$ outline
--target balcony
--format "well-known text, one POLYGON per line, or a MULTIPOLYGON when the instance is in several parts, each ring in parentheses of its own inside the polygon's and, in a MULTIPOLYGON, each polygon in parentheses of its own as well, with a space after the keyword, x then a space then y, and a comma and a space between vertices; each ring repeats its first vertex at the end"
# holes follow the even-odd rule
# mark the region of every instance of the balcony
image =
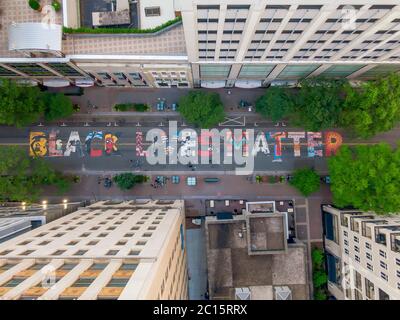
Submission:
POLYGON ((396 233, 398 234, 392 234, 391 237, 391 247, 392 251, 399 253, 400 253, 400 233, 396 233))

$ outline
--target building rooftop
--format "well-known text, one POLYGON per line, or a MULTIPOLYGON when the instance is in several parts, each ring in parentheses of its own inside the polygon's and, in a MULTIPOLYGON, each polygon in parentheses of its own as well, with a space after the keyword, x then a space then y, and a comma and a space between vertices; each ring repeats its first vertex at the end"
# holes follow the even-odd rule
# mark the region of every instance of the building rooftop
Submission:
POLYGON ((246 212, 242 215, 237 215, 229 219, 223 220, 212 217, 206 217, 207 258, 210 296, 213 299, 237 299, 237 292, 249 292, 251 299, 279 299, 286 294, 293 299, 308 299, 308 285, 306 263, 306 250, 305 245, 292 240, 288 245, 286 229, 286 218, 283 213, 275 212, 259 212, 255 214, 246 212))
MULTIPOLYGON (((182 25, 179 24, 156 34, 124 34, 120 35, 112 34, 66 34, 62 42, 62 53, 66 55, 80 55, 84 54, 93 55, 105 55, 109 54, 130 55, 140 54, 157 55, 186 55, 186 48, 184 34, 182 25)), ((0 3, 0 57, 24 57, 23 52, 13 51, 9 51, 9 29, 12 24, 27 23, 40 23, 43 18, 43 14, 30 8, 27 0, 2 0, 0 3)), ((63 9, 68 10, 69 17, 74 10, 73 5, 69 4, 68 9, 62 8, 55 16, 54 24, 69 26, 67 22, 63 21, 64 14, 63 9)), ((41 5, 43 6, 51 4, 52 0, 42 0, 41 5)))

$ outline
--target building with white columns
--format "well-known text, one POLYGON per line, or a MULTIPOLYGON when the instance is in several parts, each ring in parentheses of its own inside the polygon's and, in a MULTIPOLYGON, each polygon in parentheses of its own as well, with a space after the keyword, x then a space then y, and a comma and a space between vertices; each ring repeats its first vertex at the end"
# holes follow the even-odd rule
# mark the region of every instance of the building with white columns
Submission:
POLYGON ((329 205, 323 205, 324 239, 328 277, 328 288, 331 294, 337 299, 344 300, 400 300, 400 219, 396 216, 379 216, 371 212, 362 212, 358 210, 341 210, 329 205))
MULTIPOLYGON (((48 17, 48 11, 37 12, 29 8, 26 0, 3 0, 0 4, 0 78, 12 78, 22 82, 57 87, 72 85, 84 87, 89 86, 188 88, 193 87, 221 88, 226 87, 254 88, 272 85, 294 85, 301 79, 318 76, 325 77, 364 80, 400 70, 400 0, 288 0, 284 2, 276 0, 149 0, 106 2, 102 12, 95 12, 89 1, 64 0, 61 11, 52 16, 51 29, 41 22, 48 17), (176 21, 171 25, 151 33, 131 33, 117 27, 139 29, 154 28, 169 21, 176 21), (112 28, 113 33, 102 33, 101 30, 112 28), (87 29, 96 29, 96 33, 88 32, 87 29), (64 28, 73 28, 76 32, 71 32, 64 28)), ((41 0, 43 7, 50 4, 51 0, 41 0)))
POLYGON ((138 200, 126 202, 109 201, 96 203, 0 244, 0 299, 6 300, 27 299, 53 300, 58 299, 78 299, 83 300, 106 299, 132 300, 149 299, 188 299, 188 279, 185 242, 184 207, 183 201, 162 201, 138 200))
POLYGON ((303 78, 319 76, 355 79, 369 79, 388 72, 400 70, 400 1, 354 0, 333 1, 329 0, 290 0, 286 1, 260 0, 194 0, 181 2, 181 6, 188 58, 192 65, 194 86, 211 87, 238 87, 247 88, 265 86, 270 84, 291 83, 303 78))

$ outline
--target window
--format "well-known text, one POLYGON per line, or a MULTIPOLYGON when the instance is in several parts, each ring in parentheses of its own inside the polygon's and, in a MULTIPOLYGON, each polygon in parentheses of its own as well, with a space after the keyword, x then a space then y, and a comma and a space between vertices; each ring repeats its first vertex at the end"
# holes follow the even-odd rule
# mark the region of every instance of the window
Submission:
POLYGON ((129 278, 112 278, 108 284, 107 283, 106 287, 125 287, 127 283, 129 280, 129 278))
POLYGON ((127 233, 123 236, 126 237, 133 237, 134 235, 134 233, 127 233))
POLYGON ((383 280, 388 281, 388 277, 385 273, 381 272, 380 274, 382 279, 385 279, 383 280))
POLYGON ((149 17, 154 16, 159 16, 161 15, 160 8, 161 7, 148 7, 144 9, 145 11, 145 16, 149 17))
POLYGON ((34 250, 27 250, 23 252, 18 255, 28 255, 34 252, 34 250))
POLYGON ((398 270, 396 271, 397 277, 400 277, 400 271, 398 270))
POLYGON ((139 255, 141 251, 139 250, 131 250, 129 253, 129 255, 135 256, 139 255))
POLYGON ((347 254, 348 256, 349 252, 349 251, 346 247, 344 250, 345 254, 347 254))
POLYGON ((11 250, 5 250, 1 252, 0 255, 1 256, 7 255, 9 253, 13 251, 11 250))
POLYGON ((359 240, 357 236, 354 236, 354 242, 359 243, 359 240))
POLYGON ((346 237, 348 237, 348 232, 347 231, 343 231, 343 235, 346 237))
POLYGON ((65 250, 59 250, 55 251, 52 255, 61 255, 67 251, 65 250))
POLYGON ((73 255, 80 255, 80 256, 85 254, 88 250, 79 250, 73 255))
POLYGON ((97 240, 93 240, 95 241, 91 241, 87 244, 90 245, 93 246, 91 245, 95 245, 100 241, 97 240))
POLYGON ((27 278, 13 278, 7 282, 6 283, 1 286, 3 287, 15 287, 24 281, 27 278))
POLYGON ((367 263, 367 268, 371 271, 373 271, 373 266, 369 263, 367 263))
POLYGON ((360 257, 357 255, 355 255, 355 260, 358 262, 360 262, 360 257))
POLYGON ((231 67, 230 65, 201 65, 200 68, 201 77, 204 78, 228 78, 231 67))
POLYGON ((385 262, 381 261, 380 262, 380 266, 386 270, 387 270, 387 264, 385 262))
POLYGON ((116 255, 119 251, 120 250, 109 250, 106 255, 111 256, 112 256, 116 255))
POLYGON ((372 258, 371 254, 367 252, 366 254, 366 258, 370 260, 372 260, 372 258))
POLYGON ((365 279, 365 286, 366 294, 367 298, 372 299, 374 299, 374 284, 366 278, 365 279))
POLYGON ((135 244, 138 245, 145 245, 146 243, 146 241, 139 241, 135 244))
POLYGON ((400 259, 396 258, 396 263, 399 267, 400 265, 400 259))
POLYGON ((125 240, 121 240, 123 241, 118 241, 116 244, 116 245, 121 246, 126 244, 128 242, 125 240))
POLYGON ((75 245, 79 242, 77 241, 71 241, 66 245, 72 245, 70 246, 75 245))
POLYGON ((383 290, 379 289, 379 300, 390 300, 390 299, 389 295, 385 292, 383 290))
POLYGON ((137 264, 125 263, 120 267, 120 270, 136 270, 137 264))
POLYGON ((365 244, 366 249, 371 249, 371 244, 367 242, 365 244))
POLYGON ((91 283, 96 279, 94 278, 80 278, 70 287, 89 287, 91 283))
POLYGON ((355 252, 359 253, 360 251, 358 246, 354 246, 354 248, 355 252))
POLYGON ((348 242, 345 238, 344 240, 344 244, 347 246, 348 246, 348 242))
POLYGON ((384 250, 379 250, 379 254, 381 257, 386 258, 386 252, 382 251, 384 250))
POLYGON ((104 270, 106 268, 107 264, 108 263, 94 263, 90 268, 90 270, 104 270))

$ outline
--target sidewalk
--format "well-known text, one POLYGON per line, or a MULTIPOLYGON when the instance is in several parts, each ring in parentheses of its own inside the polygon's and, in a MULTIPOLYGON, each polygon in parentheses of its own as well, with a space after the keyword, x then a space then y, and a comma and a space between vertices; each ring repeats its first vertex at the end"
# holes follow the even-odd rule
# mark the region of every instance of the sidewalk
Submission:
MULTIPOLYGON (((98 176, 82 176, 81 181, 73 185, 68 194, 61 196, 57 195, 56 190, 52 187, 46 188, 44 194, 48 195, 48 200, 60 201, 59 200, 67 197, 69 201, 90 200, 108 200, 110 199, 119 200, 140 198, 169 199, 228 199, 241 199, 245 200, 268 199, 304 198, 296 189, 285 183, 268 184, 266 183, 253 183, 249 181, 243 176, 220 176, 220 182, 216 183, 205 183, 201 177, 198 177, 196 186, 187 186, 186 179, 182 175, 179 184, 172 184, 170 180, 167 182, 166 186, 154 189, 151 185, 152 182, 138 185, 128 191, 121 191, 114 183, 110 189, 106 189, 102 183, 98 184, 98 176)), ((320 192, 313 194, 310 198, 326 197, 330 195, 330 189, 323 184, 320 192)), ((154 174, 151 181, 155 179, 154 174)))
MULTIPOLYGON (((185 95, 191 90, 197 89, 154 88, 121 88, 99 87, 95 86, 84 89, 84 95, 80 96, 70 96, 74 104, 80 105, 81 109, 78 114, 99 114, 113 112, 113 106, 118 103, 144 103, 153 106, 151 113, 158 113, 155 108, 158 98, 164 98, 169 106, 173 103, 178 102, 180 97, 185 95), (95 108, 89 105, 95 106, 95 108)), ((257 98, 265 93, 265 88, 253 89, 248 89, 232 88, 230 89, 198 89, 207 92, 215 92, 219 94, 224 105, 227 113, 232 112, 237 112, 251 114, 247 109, 243 109, 238 107, 240 100, 245 100, 254 105, 257 98)), ((167 114, 178 114, 168 110, 160 113, 164 116, 167 114)), ((62 92, 62 89, 51 90, 62 92)))

